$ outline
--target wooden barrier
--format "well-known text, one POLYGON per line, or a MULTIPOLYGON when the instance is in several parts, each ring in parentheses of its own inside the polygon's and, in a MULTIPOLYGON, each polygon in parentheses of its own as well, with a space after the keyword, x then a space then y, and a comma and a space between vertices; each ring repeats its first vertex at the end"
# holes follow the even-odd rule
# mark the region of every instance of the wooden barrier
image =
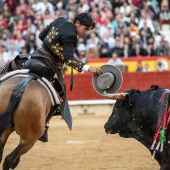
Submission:
MULTIPOLYGON (((134 88, 142 90, 146 90, 146 89, 150 88, 151 85, 158 85, 161 87, 166 88, 170 88, 170 72, 168 71, 166 72, 151 72, 145 73, 141 72, 133 73, 122 73, 123 77, 123 81, 122 86, 119 91, 120 92, 121 92, 127 89, 134 88)), ((100 100, 98 99, 106 100, 103 96, 99 95, 93 88, 92 83, 92 74, 87 73, 85 74, 78 74, 74 75, 74 84, 73 91, 70 91, 69 88, 70 81, 70 77, 69 75, 65 75, 65 80, 67 93, 67 97, 69 101, 76 100, 100 100)))

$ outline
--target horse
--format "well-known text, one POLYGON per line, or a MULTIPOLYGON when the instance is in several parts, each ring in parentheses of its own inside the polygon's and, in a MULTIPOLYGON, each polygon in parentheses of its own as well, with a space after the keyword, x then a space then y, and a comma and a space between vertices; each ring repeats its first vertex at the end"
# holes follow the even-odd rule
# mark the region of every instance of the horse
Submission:
POLYGON ((45 130, 46 123, 46 119, 50 111, 52 104, 50 95, 48 91, 35 77, 26 82, 26 86, 22 86, 24 83, 23 79, 26 78, 22 75, 18 76, 11 77, 6 80, 0 84, 0 163, 2 159, 4 147, 11 133, 15 131, 19 135, 20 139, 18 146, 8 155, 5 158, 3 164, 3 170, 7 170, 16 168, 18 166, 21 156, 29 151, 43 134, 45 130), (15 95, 12 96, 15 88, 15 95), (18 100, 18 96, 21 98, 18 100), (18 102, 16 105, 16 101, 18 102), (22 98, 21 94, 22 92, 22 98))

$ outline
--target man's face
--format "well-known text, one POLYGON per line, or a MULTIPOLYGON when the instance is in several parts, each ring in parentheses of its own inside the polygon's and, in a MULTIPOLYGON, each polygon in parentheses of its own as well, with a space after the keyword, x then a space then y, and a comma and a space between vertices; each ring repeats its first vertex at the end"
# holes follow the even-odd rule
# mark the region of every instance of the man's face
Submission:
POLYGON ((82 26, 78 20, 75 24, 76 29, 77 33, 77 34, 79 37, 83 37, 87 35, 88 31, 92 29, 92 27, 89 28, 89 27, 83 25, 82 26))

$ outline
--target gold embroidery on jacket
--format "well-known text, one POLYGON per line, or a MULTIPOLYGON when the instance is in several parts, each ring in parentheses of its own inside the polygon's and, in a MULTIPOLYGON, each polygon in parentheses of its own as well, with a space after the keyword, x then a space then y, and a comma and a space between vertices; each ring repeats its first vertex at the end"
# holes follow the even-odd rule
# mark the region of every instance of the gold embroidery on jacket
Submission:
POLYGON ((52 27, 52 30, 47 34, 46 39, 49 43, 51 43, 53 38, 58 34, 57 29, 59 28, 52 27))
POLYGON ((64 59, 63 50, 63 46, 62 48, 58 42, 56 45, 52 45, 51 48, 56 55, 60 57, 59 58, 63 60, 64 59))
POLYGON ((77 60, 68 60, 65 64, 71 67, 80 72, 82 71, 82 67, 84 66, 84 63, 82 63, 77 60))

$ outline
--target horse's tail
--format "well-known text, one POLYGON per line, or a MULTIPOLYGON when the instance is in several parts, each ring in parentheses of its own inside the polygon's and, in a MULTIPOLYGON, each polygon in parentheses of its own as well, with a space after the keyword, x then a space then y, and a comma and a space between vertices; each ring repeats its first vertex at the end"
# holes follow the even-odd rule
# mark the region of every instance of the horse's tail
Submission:
POLYGON ((11 114, 9 113, 2 113, 0 116, 0 137, 10 123, 11 121, 11 114))
POLYGON ((9 125, 10 123, 14 123, 12 121, 13 114, 17 107, 20 102, 21 99, 27 85, 32 79, 37 79, 38 77, 38 76, 34 74, 35 75, 32 75, 23 79, 17 84, 13 90, 8 106, 5 112, 1 114, 0 115, 0 137, 2 134, 9 125))

